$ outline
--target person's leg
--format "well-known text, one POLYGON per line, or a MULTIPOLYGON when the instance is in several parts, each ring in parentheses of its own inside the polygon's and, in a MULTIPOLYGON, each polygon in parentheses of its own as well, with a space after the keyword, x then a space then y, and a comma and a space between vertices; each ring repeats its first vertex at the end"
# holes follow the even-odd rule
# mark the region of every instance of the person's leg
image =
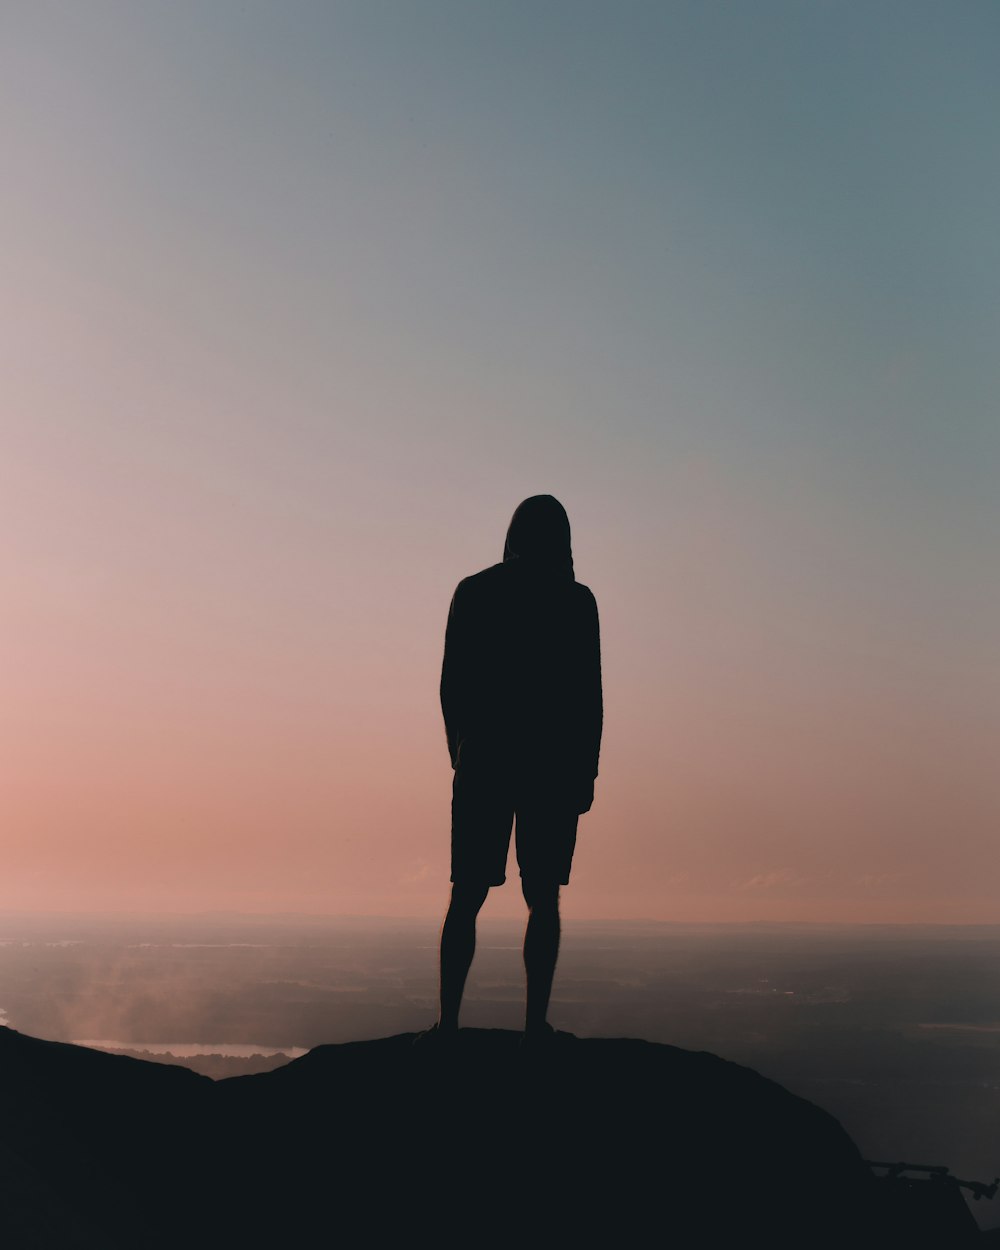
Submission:
POLYGON ((476 930, 476 918, 488 894, 489 886, 454 883, 451 900, 441 933, 440 959, 440 1013, 438 1028, 441 1032, 457 1032, 459 1013, 468 972, 475 952, 476 930))
POLYGON ((528 878, 522 878, 522 891, 529 910, 523 953, 527 984, 525 1030, 527 1038, 545 1032, 547 1014, 560 940, 559 885, 548 881, 541 882, 528 878))

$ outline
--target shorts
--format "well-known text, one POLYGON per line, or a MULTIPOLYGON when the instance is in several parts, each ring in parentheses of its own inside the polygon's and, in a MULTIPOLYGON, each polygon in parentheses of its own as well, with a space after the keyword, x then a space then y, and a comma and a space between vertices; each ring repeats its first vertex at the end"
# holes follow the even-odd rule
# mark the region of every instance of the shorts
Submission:
POLYGON ((493 772, 459 766, 453 776, 451 839, 451 882, 500 886, 506 881, 506 865, 512 828, 516 816, 516 853, 521 877, 535 881, 565 885, 569 880, 579 816, 571 800, 552 788, 511 779, 493 772))

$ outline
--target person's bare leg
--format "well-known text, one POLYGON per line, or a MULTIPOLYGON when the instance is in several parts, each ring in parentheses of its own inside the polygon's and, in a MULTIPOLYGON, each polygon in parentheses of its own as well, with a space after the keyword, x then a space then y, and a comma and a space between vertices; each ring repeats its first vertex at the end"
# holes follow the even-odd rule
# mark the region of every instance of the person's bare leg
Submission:
POLYGON ((451 900, 442 929, 440 953, 440 1013, 438 1028, 440 1032, 457 1032, 458 1018, 468 972, 475 952, 476 934, 476 918, 488 894, 489 887, 454 883, 451 900))
POLYGON ((532 882, 523 878, 522 891, 529 910, 523 953, 527 984, 525 1028, 525 1036, 535 1036, 545 1031, 547 1013, 560 942, 559 884, 532 882))

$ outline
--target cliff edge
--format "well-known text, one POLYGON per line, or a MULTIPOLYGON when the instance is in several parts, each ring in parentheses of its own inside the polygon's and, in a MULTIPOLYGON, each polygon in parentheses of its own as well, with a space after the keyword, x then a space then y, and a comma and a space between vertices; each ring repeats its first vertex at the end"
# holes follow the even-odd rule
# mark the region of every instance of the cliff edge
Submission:
POLYGON ((524 1052, 518 1033, 464 1029, 453 1046, 413 1046, 413 1034, 319 1048, 273 1072, 213 1082, 188 1070, 26 1037, 0 1027, 0 1174, 3 1178, 0 1235, 16 1250, 128 1250, 194 1247, 401 1245, 417 1238, 448 1246, 672 1244, 676 1246, 860 1247, 900 1245, 880 1215, 876 1184, 854 1144, 833 1117, 755 1072, 710 1054, 628 1039, 578 1039, 562 1033, 541 1052, 524 1052))

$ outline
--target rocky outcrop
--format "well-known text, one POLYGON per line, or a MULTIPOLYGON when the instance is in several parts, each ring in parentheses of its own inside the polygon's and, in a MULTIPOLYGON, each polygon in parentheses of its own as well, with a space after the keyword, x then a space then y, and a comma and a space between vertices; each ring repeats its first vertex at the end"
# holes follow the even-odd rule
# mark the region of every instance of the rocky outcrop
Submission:
POLYGON ((0 1028, 0 1162, 4 1183, 4 1245, 37 1248, 241 1247, 394 1246, 419 1238, 450 1246, 607 1245, 856 1247, 897 1245, 879 1214, 876 1185, 853 1143, 832 1116, 752 1071, 712 1055, 627 1039, 578 1039, 562 1034, 541 1051, 523 1051, 517 1033, 465 1029, 454 1046, 413 1045, 413 1034, 320 1048, 276 1071, 214 1082, 179 1068, 34 1039, 0 1028))

